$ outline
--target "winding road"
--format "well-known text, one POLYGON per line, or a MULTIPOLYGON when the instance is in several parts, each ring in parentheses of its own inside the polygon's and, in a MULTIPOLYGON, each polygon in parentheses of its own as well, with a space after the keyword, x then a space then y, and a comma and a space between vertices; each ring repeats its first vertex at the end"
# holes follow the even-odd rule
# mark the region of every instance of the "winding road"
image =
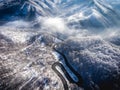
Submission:
POLYGON ((69 90, 68 87, 67 82, 60 72, 56 69, 56 66, 59 66, 62 70, 64 73, 65 74, 69 75, 61 63, 57 62, 55 62, 52 66, 52 68, 55 72, 60 78, 63 84, 64 88, 64 90, 69 90))
POLYGON ((52 66, 52 68, 55 72, 60 78, 62 81, 63 82, 64 90, 69 90, 68 87, 67 82, 60 72, 56 69, 56 66, 59 66, 65 75, 67 79, 68 79, 70 83, 73 83, 79 86, 80 87, 84 86, 83 85, 83 80, 80 74, 72 68, 72 67, 69 63, 65 55, 60 52, 53 47, 54 50, 61 55, 64 59, 65 63, 70 70, 77 76, 78 80, 79 81, 74 81, 64 67, 61 63, 57 62, 55 62, 52 66))

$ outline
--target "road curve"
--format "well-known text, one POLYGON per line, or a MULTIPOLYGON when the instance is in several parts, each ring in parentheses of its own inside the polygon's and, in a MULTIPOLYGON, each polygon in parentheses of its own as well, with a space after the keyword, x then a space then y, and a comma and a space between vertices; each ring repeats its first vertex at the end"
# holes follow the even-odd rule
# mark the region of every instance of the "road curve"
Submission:
MULTIPOLYGON (((70 83, 74 83, 78 85, 79 87, 83 87, 83 80, 80 74, 72 68, 72 67, 69 63, 65 55, 60 52, 53 47, 53 49, 63 57, 65 61, 65 63, 72 72, 77 76, 78 80, 76 83, 74 80, 73 80, 65 69, 63 65, 61 63, 57 62, 55 62, 52 66, 53 71, 54 70, 61 79, 63 83, 63 85, 66 85, 68 83, 64 80, 66 79, 62 79, 64 78, 57 70, 56 68, 55 70, 55 66, 59 66, 62 70, 64 73, 66 77, 69 81, 70 83), (59 74, 60 75, 58 75, 58 74, 59 74)), ((66 87, 63 88, 66 90, 66 87)), ((68 85, 67 86, 68 88, 68 85)), ((67 88, 67 90, 68 90, 68 89, 67 88)))
POLYGON ((67 82, 60 72, 56 69, 56 66, 59 66, 67 77, 66 73, 67 74, 68 74, 62 64, 58 62, 55 62, 52 66, 52 68, 55 72, 60 78, 63 84, 64 88, 64 90, 69 90, 67 82))

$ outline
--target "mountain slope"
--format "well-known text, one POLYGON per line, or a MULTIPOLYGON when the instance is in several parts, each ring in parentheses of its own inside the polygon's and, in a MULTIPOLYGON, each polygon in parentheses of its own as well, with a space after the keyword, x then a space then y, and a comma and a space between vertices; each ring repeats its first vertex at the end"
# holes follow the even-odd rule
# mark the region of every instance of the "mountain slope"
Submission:
POLYGON ((119 28, 120 24, 120 0, 0 0, 0 82, 0 90, 64 90, 64 81, 66 82, 69 89, 72 90, 94 90, 92 89, 99 90, 120 90, 120 36, 119 32, 120 32, 119 28), (52 65, 57 62, 61 63, 67 71, 71 76, 72 80, 77 80, 76 77, 77 77, 74 73, 75 71, 79 74, 83 81, 83 86, 80 86, 75 83, 71 83, 69 79, 65 76, 64 72, 59 66, 55 68, 61 75, 59 75, 52 69, 52 65), (65 62, 66 59, 71 67, 72 66, 73 70, 70 70, 69 66, 65 62), (62 75, 64 79, 63 81, 60 77, 62 75))

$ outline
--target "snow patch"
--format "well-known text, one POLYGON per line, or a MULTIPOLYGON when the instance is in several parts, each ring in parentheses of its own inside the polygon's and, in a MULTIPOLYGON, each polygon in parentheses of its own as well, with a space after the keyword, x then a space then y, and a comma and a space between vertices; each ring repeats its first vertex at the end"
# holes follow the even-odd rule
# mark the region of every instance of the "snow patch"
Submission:
POLYGON ((16 43, 25 43, 28 38, 28 36, 31 35, 27 32, 22 32, 18 30, 16 30, 14 31, 15 28, 12 28, 12 31, 11 28, 6 29, 8 30, 0 30, 1 34, 5 35, 6 36, 16 43))

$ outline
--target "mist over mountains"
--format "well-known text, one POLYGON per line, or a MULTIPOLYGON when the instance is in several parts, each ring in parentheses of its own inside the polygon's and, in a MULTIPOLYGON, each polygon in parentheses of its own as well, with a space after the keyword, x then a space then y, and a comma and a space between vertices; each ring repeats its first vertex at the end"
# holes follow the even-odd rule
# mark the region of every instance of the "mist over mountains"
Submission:
MULTIPOLYGON (((66 65, 65 60, 67 60, 69 65, 79 74, 80 74, 83 80, 83 85, 79 86, 74 83, 72 83, 63 75, 65 79, 70 90, 120 90, 120 28, 120 0, 0 0, 0 66, 0 90, 61 90, 65 89, 63 84, 64 84, 60 78, 54 71, 51 67, 56 62, 60 62, 65 68, 65 69, 69 71, 67 68, 70 68, 66 65)), ((74 72, 69 72, 69 74, 73 75, 74 72)), ((59 67, 58 71, 62 72, 59 67)))

